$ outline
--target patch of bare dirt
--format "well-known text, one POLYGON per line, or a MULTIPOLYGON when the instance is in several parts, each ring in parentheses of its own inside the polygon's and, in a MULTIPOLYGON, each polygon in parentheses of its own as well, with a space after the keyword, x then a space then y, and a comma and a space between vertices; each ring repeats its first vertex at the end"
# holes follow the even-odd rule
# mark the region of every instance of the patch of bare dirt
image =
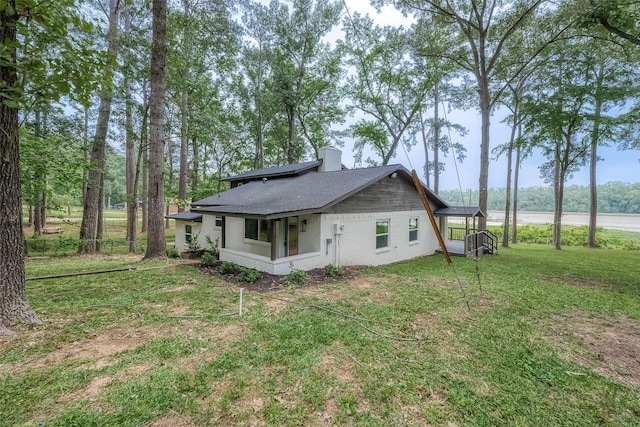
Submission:
POLYGON ((113 377, 108 377, 97 377, 93 378, 87 386, 81 389, 75 391, 71 393, 64 395, 61 399, 68 402, 83 399, 88 399, 89 401, 93 401, 100 394, 103 389, 113 381, 113 377))
POLYGON ((124 370, 118 378, 123 379, 142 374, 146 372, 152 368, 152 365, 148 363, 143 364, 131 365, 124 370))
POLYGON ((170 415, 163 418, 156 420, 150 427, 193 427, 197 425, 189 419, 183 416, 179 415, 170 415))
POLYGON ((203 348, 198 352, 178 360, 177 365, 183 370, 193 373, 197 372, 199 364, 210 362, 217 359, 222 345, 227 345, 244 337, 244 329, 245 324, 231 324, 223 326, 213 326, 200 333, 200 337, 206 339, 213 344, 215 350, 203 348))
POLYGON ((197 288, 193 285, 181 285, 183 286, 172 287, 168 287, 160 289, 160 292, 178 292, 183 291, 194 290, 197 288))
POLYGON ((553 283, 566 284, 577 287, 584 288, 601 289, 614 290, 618 288, 616 285, 609 283, 601 282, 593 280, 579 279, 577 278, 567 277, 545 276, 543 275, 538 278, 547 282, 553 283))
MULTIPOLYGON (((222 275, 219 270, 219 263, 212 267, 201 267, 202 271, 221 280, 251 291, 266 292, 275 291, 284 289, 288 286, 286 282, 287 276, 272 275, 264 272, 260 272, 260 277, 255 281, 251 283, 241 281, 238 274, 222 275)), ((307 271, 307 280, 305 284, 300 286, 296 286, 296 288, 303 288, 335 283, 353 279, 359 276, 364 268, 364 266, 348 266, 343 268, 343 275, 336 277, 329 276, 324 273, 323 269, 320 268, 307 271)))
POLYGON ((586 313, 577 311, 568 315, 554 317, 552 329, 553 334, 549 339, 561 349, 564 357, 573 362, 589 368, 598 373, 634 387, 640 386, 640 321, 623 315, 619 315, 614 317, 592 316, 586 313))
POLYGON ((25 360, 19 363, 7 364, 0 365, 0 370, 6 370, 10 369, 13 373, 17 374, 28 368, 42 368, 80 360, 87 360, 82 369, 97 369, 112 365, 117 362, 115 355, 121 352, 134 349, 142 345, 150 339, 157 336, 168 336, 176 332, 171 329, 162 329, 150 326, 136 327, 129 325, 106 330, 90 338, 65 344, 41 358, 36 360, 25 360))

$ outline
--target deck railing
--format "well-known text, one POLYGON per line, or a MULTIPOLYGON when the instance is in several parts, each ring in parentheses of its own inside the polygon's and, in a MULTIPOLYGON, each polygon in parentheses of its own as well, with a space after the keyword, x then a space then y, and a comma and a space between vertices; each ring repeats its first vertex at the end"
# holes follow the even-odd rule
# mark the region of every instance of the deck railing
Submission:
POLYGON ((474 257, 482 256, 484 254, 498 254, 497 245, 498 238, 495 234, 487 230, 481 230, 476 233, 466 236, 465 250, 474 257))
POLYGON ((472 234, 476 232, 476 230, 472 228, 461 227, 457 227, 449 226, 448 229, 448 240, 457 241, 464 241, 467 235, 468 234, 472 234))

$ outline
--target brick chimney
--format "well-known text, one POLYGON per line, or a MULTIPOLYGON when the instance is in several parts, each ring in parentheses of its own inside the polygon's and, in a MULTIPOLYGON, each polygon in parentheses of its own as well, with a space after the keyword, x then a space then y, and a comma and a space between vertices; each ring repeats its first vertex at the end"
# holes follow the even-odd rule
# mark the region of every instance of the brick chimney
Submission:
POLYGON ((342 170, 341 155, 341 150, 330 146, 326 146, 318 150, 318 158, 322 160, 322 164, 319 168, 319 172, 324 172, 337 171, 342 170))

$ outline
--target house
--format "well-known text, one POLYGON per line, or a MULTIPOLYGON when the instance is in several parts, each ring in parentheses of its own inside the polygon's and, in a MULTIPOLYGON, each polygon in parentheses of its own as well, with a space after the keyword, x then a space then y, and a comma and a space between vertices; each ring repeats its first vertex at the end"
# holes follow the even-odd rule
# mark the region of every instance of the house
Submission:
POLYGON ((176 220, 176 248, 180 253, 188 250, 190 240, 196 239, 200 247, 208 247, 207 238, 218 243, 220 259, 273 274, 286 275, 293 268, 308 270, 331 264, 339 266, 356 265, 380 265, 431 254, 440 247, 435 233, 447 230, 447 216, 437 214, 451 209, 448 204, 427 188, 425 190, 430 206, 435 213, 439 230, 434 230, 414 185, 409 171, 400 164, 358 169, 344 169, 341 162, 341 151, 332 147, 320 149, 320 160, 250 171, 229 178, 232 189, 192 203, 190 211, 167 216, 176 220))

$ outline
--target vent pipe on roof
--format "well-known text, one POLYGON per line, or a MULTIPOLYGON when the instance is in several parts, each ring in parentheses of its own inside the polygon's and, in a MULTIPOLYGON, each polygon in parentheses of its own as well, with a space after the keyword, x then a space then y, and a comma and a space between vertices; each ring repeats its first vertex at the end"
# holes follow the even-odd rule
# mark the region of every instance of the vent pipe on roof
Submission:
POLYGON ((319 172, 323 172, 336 171, 342 170, 341 155, 341 150, 330 146, 319 148, 318 153, 319 160, 322 160, 322 163, 319 168, 319 172))

